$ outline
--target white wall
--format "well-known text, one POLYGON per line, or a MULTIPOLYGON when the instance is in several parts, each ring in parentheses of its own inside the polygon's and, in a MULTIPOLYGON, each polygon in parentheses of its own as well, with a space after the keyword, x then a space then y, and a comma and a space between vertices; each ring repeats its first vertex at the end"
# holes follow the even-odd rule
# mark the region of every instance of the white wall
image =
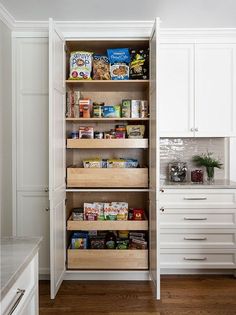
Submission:
POLYGON ((161 27, 168 28, 176 27, 181 28, 203 28, 220 27, 229 28, 236 27, 236 0, 156 0, 156 14, 161 18, 162 22, 161 27))
POLYGON ((11 119, 12 114, 11 93, 11 33, 9 29, 0 20, 0 95, 1 99, 0 106, 0 171, 1 180, 0 182, 1 194, 1 235, 12 235, 12 173, 11 169, 12 165, 11 163, 12 155, 12 139, 11 141, 12 133, 11 129, 12 129, 11 119))

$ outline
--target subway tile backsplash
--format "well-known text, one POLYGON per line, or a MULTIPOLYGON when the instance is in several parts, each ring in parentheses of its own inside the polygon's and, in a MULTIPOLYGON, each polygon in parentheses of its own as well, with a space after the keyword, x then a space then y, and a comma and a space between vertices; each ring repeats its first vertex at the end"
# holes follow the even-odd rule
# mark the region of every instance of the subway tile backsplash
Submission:
MULTIPOLYGON (((212 152, 216 158, 219 158, 224 165, 226 160, 225 155, 225 138, 160 138, 160 179, 163 180, 168 179, 168 163, 174 161, 178 160, 182 161, 187 162, 188 170, 188 175, 187 179, 190 180, 190 174, 191 170, 195 168, 200 168, 195 166, 192 161, 192 156, 198 154, 212 152)), ((215 169, 215 179, 225 179, 225 172, 224 167, 221 169, 215 169)), ((206 178, 205 168, 203 166, 204 173, 206 178)))

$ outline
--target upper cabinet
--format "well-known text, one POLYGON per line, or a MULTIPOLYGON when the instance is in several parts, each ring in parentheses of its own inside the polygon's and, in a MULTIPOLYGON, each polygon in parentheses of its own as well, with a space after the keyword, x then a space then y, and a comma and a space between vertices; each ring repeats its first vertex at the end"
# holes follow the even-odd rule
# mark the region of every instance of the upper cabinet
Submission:
POLYGON ((160 136, 163 137, 227 137, 236 135, 235 94, 235 78, 236 70, 235 66, 236 56, 236 44, 160 44, 159 89, 160 136))

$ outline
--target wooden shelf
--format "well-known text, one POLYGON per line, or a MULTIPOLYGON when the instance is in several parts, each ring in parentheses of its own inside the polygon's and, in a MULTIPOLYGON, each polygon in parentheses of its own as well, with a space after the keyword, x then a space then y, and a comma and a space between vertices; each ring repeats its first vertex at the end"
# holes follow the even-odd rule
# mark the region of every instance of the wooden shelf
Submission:
POLYGON ((148 89, 149 85, 149 80, 65 80, 66 85, 72 88, 78 87, 80 90, 93 91, 135 91, 139 90, 144 91, 148 89))
POLYGON ((85 121, 96 122, 98 121, 103 122, 120 121, 147 121, 150 119, 148 118, 65 118, 66 121, 71 122, 76 121, 83 122, 81 121, 87 122, 85 121))
POLYGON ((79 269, 92 270, 90 269, 105 270, 109 269, 112 270, 116 269, 119 270, 136 269, 141 270, 148 269, 148 250, 113 250, 107 249, 101 250, 87 249, 68 249, 67 252, 68 269, 79 269))
POLYGON ((67 188, 77 188, 84 187, 82 188, 94 187, 101 188, 105 187, 110 188, 118 187, 127 188, 148 188, 148 168, 72 168, 68 167, 67 170, 67 188))
POLYGON ((109 149, 116 148, 135 148, 144 148, 144 149, 148 148, 148 139, 67 139, 67 148, 71 148, 92 149, 99 148, 97 149, 102 149, 111 148, 109 149))
POLYGON ((67 221, 67 230, 71 231, 75 230, 81 230, 85 231, 92 230, 136 230, 143 231, 148 230, 148 220, 137 221, 133 220, 133 221, 129 220, 111 221, 73 221, 71 216, 67 221))

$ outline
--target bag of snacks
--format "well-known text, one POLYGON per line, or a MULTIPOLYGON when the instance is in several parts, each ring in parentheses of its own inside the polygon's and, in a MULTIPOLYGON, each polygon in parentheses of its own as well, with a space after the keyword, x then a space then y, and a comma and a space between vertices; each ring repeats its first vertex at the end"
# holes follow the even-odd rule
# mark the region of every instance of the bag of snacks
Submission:
POLYGON ((137 50, 134 49, 132 50, 131 51, 130 73, 130 79, 148 79, 149 77, 149 51, 147 50, 137 50))
POLYGON ((92 63, 92 57, 93 53, 84 51, 74 51, 76 52, 71 52, 70 61, 70 79, 91 79, 92 63))
POLYGON ((118 48, 114 49, 107 49, 107 53, 109 61, 111 65, 110 66, 111 79, 114 80, 128 80, 129 78, 129 70, 130 56, 129 49, 127 48, 118 48))
POLYGON ((140 139, 144 137, 145 127, 144 125, 128 125, 126 126, 128 138, 135 138, 140 139))
POLYGON ((111 79, 110 75, 109 62, 108 57, 106 56, 95 54, 93 56, 93 80, 109 80, 111 79))

